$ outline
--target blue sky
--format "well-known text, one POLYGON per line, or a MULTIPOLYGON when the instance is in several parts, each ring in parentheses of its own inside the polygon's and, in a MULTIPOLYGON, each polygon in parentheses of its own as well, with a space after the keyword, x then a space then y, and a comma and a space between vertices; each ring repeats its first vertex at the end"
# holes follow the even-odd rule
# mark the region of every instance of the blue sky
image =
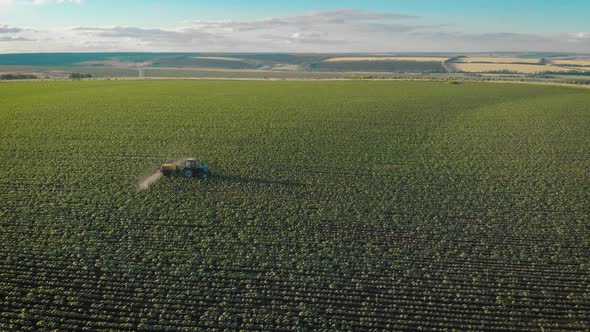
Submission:
POLYGON ((327 52, 476 51, 549 51, 590 52, 590 0, 558 0, 404 0, 276 0, 272 1, 250 0, 208 1, 116 0, 0 0, 0 52, 73 50, 80 51, 275 51, 327 52))

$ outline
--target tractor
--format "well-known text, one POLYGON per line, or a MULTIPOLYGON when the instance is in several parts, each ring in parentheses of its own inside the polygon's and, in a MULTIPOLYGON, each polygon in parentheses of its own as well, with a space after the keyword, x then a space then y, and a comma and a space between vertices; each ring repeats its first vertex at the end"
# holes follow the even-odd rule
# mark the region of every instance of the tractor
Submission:
POLYGON ((189 178, 198 177, 204 179, 206 179, 210 174, 208 166, 203 165, 195 158, 190 158, 185 161, 184 169, 183 167, 181 170, 180 166, 175 163, 166 163, 162 165, 160 169, 163 175, 167 177, 173 177, 171 176, 189 178))

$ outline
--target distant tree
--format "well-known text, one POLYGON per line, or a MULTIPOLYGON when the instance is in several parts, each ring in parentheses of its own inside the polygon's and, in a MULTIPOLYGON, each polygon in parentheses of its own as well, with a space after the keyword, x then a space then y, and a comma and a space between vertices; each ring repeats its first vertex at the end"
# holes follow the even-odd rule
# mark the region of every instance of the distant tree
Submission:
POLYGON ((92 78, 92 76, 91 74, 75 73, 71 73, 69 77, 73 80, 80 80, 86 78, 92 78))
POLYGON ((550 60, 549 62, 546 58, 541 58, 539 62, 540 65, 546 65, 550 64, 550 60))

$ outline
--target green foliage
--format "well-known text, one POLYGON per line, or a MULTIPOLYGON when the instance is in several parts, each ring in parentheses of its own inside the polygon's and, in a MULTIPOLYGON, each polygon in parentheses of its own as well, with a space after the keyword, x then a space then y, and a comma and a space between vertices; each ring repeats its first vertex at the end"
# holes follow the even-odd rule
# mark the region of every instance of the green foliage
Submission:
POLYGON ((69 76, 69 78, 74 80, 78 80, 86 78, 92 78, 92 76, 91 74, 77 73, 71 73, 69 76))
POLYGON ((535 330, 542 326, 545 331, 588 330, 590 292, 588 202, 590 146, 590 94, 587 89, 519 84, 353 81, 316 82, 214 81, 61 81, 0 83, 0 330, 149 330, 190 331, 206 329, 248 330, 535 330), (162 179, 145 192, 136 188, 137 182, 164 161, 196 156, 210 166, 215 176, 205 181, 178 178, 162 179))
POLYGON ((0 80, 14 80, 33 79, 38 79, 38 77, 34 75, 28 74, 2 74, 4 75, 0 75, 0 80))

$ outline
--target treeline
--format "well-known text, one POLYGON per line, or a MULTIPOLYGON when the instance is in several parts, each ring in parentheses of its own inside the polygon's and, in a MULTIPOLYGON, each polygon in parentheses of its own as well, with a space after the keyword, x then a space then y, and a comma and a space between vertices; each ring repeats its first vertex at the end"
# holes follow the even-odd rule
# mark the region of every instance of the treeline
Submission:
MULTIPOLYGON (((35 79, 39 79, 39 77, 35 75, 29 74, 3 74, 1 75, 0 76, 0 80, 16 80, 35 79)), ((94 77, 90 74, 78 73, 71 73, 69 76, 70 79, 77 80, 94 77)))
POLYGON ((86 78, 90 78, 94 77, 90 74, 76 73, 72 73, 68 76, 71 78, 69 79, 78 80, 86 78))
POLYGON ((582 71, 565 71, 561 72, 557 71, 546 71, 548 72, 544 72, 541 74, 554 75, 561 75, 580 76, 590 76, 590 72, 582 71))
POLYGON ((33 79, 38 79, 38 77, 34 75, 28 74, 2 74, 4 75, 0 75, 0 80, 14 80, 33 79))

